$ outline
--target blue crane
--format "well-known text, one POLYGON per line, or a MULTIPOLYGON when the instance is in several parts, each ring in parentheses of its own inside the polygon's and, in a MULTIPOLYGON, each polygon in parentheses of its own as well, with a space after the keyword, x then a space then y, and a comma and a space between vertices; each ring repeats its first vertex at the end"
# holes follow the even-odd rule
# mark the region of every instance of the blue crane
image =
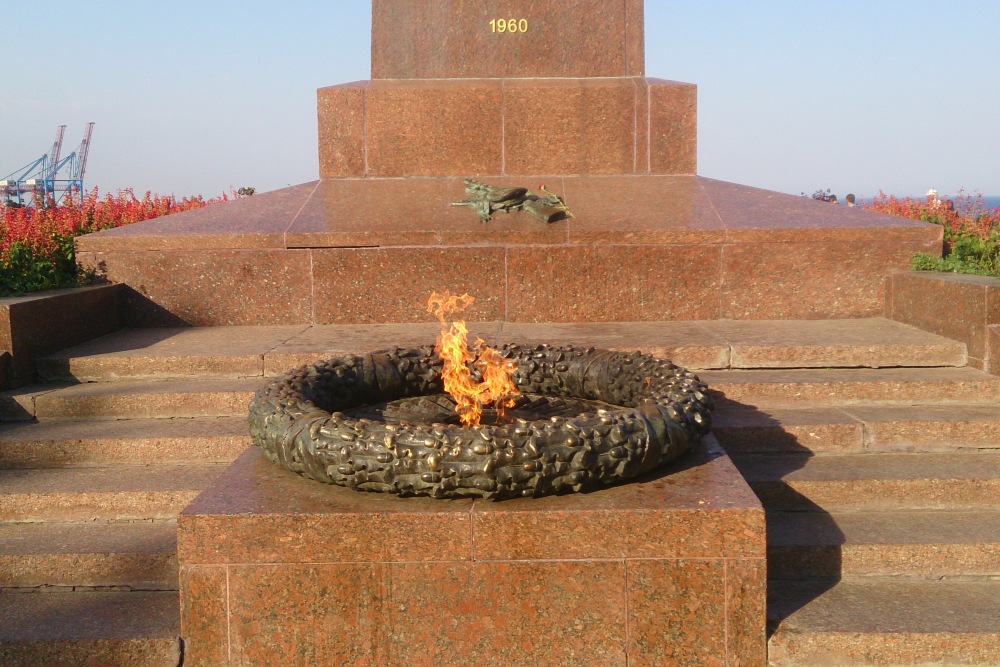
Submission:
POLYGON ((0 181, 0 198, 21 206, 43 204, 51 200, 56 203, 68 203, 83 192, 83 182, 94 123, 90 122, 86 126, 83 139, 79 147, 66 157, 61 158, 62 147, 66 125, 58 126, 55 140, 50 150, 32 163, 15 171, 0 181))

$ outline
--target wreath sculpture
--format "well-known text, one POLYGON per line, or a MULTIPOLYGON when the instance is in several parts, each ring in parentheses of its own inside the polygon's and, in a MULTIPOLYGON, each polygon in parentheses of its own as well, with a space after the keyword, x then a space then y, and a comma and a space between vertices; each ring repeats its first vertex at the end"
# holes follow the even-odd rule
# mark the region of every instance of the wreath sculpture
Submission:
POLYGON ((476 496, 491 499, 538 496, 586 490, 630 479, 674 461, 709 431, 712 402, 706 387, 692 372, 648 355, 562 346, 508 344, 499 348, 500 355, 517 363, 514 381, 532 409, 543 404, 570 406, 583 411, 539 418, 514 410, 511 420, 466 427, 456 423, 379 419, 370 406, 435 396, 444 391, 440 377, 442 362, 431 347, 399 348, 329 359, 294 369, 261 389, 250 403, 250 434, 270 460, 313 480, 361 490, 445 498, 476 496))

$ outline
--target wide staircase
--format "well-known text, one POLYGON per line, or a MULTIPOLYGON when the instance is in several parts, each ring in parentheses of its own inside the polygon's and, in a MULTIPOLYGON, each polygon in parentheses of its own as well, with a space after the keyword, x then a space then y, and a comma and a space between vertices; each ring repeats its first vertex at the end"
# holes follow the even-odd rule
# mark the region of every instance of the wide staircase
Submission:
MULTIPOLYGON (((967 367, 965 345, 894 322, 876 319, 822 321, 713 321, 660 323, 552 325, 478 324, 471 328, 488 340, 547 341, 649 351, 698 370, 719 397, 714 431, 762 501, 768 513, 770 661, 776 665, 1000 665, 1000 382, 1000 378, 967 367)), ((0 665, 180 665, 182 659, 175 533, 176 515, 249 444, 244 413, 251 394, 271 375, 322 356, 432 341, 436 325, 226 327, 124 330, 38 360, 37 369, 47 383, 2 394, 0 440, 0 665)))

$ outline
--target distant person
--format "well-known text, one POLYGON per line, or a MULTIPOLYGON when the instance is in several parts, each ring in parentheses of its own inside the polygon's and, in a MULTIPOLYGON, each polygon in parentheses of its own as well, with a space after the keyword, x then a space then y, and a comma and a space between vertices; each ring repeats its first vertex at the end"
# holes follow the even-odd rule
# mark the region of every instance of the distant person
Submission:
POLYGON ((829 202, 836 205, 839 204, 838 198, 835 194, 831 194, 828 199, 829 202))
POLYGON ((942 201, 938 197, 938 193, 936 189, 932 188, 928 190, 926 195, 927 203, 931 208, 938 208, 942 206, 942 201))
POLYGON ((845 198, 847 207, 856 207, 856 196, 852 193, 848 193, 845 198))

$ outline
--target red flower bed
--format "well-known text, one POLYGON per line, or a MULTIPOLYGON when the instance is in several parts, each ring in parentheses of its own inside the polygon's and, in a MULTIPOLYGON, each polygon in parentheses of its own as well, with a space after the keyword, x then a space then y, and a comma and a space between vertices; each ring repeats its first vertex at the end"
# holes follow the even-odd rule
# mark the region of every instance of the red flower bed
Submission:
POLYGON ((139 199, 130 188, 100 197, 96 188, 85 193, 81 201, 63 205, 40 205, 32 207, 16 207, 0 202, 0 294, 9 294, 79 284, 81 277, 74 263, 72 239, 81 235, 174 213, 203 207, 211 203, 227 201, 228 195, 206 201, 201 196, 179 199, 147 192, 139 199))

